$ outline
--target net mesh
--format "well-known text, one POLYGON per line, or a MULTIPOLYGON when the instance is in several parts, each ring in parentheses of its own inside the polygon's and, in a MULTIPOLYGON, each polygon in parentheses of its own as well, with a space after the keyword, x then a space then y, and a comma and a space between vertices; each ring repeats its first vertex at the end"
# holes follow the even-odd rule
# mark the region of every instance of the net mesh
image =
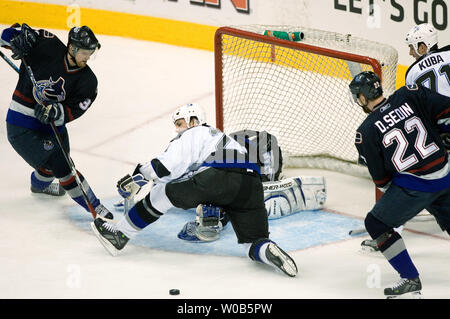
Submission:
MULTIPOLYGON (((224 131, 228 133, 244 129, 265 130, 277 137, 285 159, 285 165, 291 167, 314 167, 341 171, 354 175, 368 176, 367 169, 357 166, 357 152, 354 146, 355 131, 367 115, 360 108, 351 102, 348 86, 354 75, 362 71, 373 70, 369 64, 352 62, 341 58, 306 52, 298 48, 289 48, 255 39, 229 34, 221 34, 221 52, 222 74, 221 83, 223 126, 224 131)), ((397 51, 389 46, 346 35, 299 27, 251 25, 234 28, 262 35, 265 30, 273 30, 291 32, 300 31, 304 32, 304 39, 300 42, 320 47, 375 58, 381 65, 384 92, 386 96, 395 91, 396 79, 397 51)))

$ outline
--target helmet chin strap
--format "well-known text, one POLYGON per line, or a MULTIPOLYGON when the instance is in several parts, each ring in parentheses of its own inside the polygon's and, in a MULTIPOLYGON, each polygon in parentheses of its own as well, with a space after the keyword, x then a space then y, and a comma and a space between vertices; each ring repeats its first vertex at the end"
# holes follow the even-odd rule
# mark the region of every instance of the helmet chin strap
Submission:
POLYGON ((362 104, 358 99, 357 103, 363 110, 366 114, 370 114, 372 111, 367 107, 368 103, 366 98, 366 104, 362 104))
POLYGON ((77 63, 75 57, 73 53, 75 50, 75 54, 78 50, 78 48, 71 47, 73 48, 72 50, 68 49, 69 60, 74 64, 77 66, 79 65, 77 63))

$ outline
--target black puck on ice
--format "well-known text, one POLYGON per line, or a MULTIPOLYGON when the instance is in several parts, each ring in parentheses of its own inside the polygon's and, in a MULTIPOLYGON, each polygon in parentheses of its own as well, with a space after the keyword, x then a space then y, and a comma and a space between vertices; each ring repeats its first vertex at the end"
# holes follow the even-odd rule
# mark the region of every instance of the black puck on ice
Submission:
POLYGON ((169 292, 170 295, 178 295, 180 294, 180 290, 178 289, 170 289, 169 292))

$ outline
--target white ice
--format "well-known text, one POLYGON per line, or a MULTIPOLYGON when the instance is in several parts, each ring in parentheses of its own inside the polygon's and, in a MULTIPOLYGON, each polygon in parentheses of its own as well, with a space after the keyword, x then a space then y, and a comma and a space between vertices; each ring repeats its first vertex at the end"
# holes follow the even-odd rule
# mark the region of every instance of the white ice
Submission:
MULTIPOLYGON (((381 254, 363 255, 358 252, 363 237, 353 238, 316 247, 290 252, 299 267, 299 275, 291 279, 263 265, 255 264, 246 258, 200 255, 173 252, 134 246, 131 242, 119 256, 113 257, 106 252, 92 232, 79 229, 68 217, 67 208, 76 204, 67 196, 57 199, 31 195, 29 188, 31 168, 18 156, 7 141, 4 121, 0 133, 0 174, 2 181, 0 188, 0 298, 194 298, 207 299, 230 298, 266 298, 270 299, 335 298, 353 299, 364 298, 383 298, 383 287, 398 281, 398 276, 381 254), (173 287, 181 290, 180 296, 169 296, 168 292, 173 287)), ((99 36, 102 46, 95 60, 89 63, 99 79, 99 95, 92 107, 83 117, 68 125, 71 142, 71 155, 77 167, 84 175, 100 199, 117 197, 115 186, 117 179, 134 169, 135 164, 149 159, 163 151, 173 133, 170 116, 177 106, 189 102, 198 102, 207 110, 209 123, 215 123, 214 94, 214 61, 212 52, 115 37, 99 36)), ((403 234, 408 250, 420 273, 424 298, 450 298, 450 237, 441 231, 434 221, 408 222, 403 234)), ((289 170, 286 175, 325 175, 328 187, 327 209, 362 219, 374 204, 374 188, 371 181, 328 171, 306 170, 289 170)), ((0 118, 4 119, 18 75, 4 62, 0 61, 0 118)), ((66 39, 66 31, 53 31, 62 39, 66 39)))

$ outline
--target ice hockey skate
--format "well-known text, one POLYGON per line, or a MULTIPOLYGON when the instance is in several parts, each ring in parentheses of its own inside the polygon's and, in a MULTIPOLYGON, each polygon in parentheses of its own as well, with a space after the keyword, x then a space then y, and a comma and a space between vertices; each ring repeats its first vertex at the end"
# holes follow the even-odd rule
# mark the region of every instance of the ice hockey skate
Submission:
POLYGON ((32 193, 40 194, 44 194, 52 196, 58 196, 56 197, 63 196, 64 196, 66 192, 65 191, 61 185, 59 183, 55 182, 56 183, 52 183, 48 186, 46 188, 42 189, 37 188, 32 185, 31 185, 30 189, 32 193))
POLYGON ((125 246, 130 239, 117 229, 116 225, 108 222, 100 218, 97 218, 90 224, 92 229, 100 242, 105 248, 112 256, 116 256, 125 246))
POLYGON ((210 242, 219 239, 220 233, 227 224, 229 217, 225 214, 221 208, 210 205, 203 205, 199 204, 196 210, 196 220, 186 223, 182 229, 177 235, 180 239, 192 242, 210 242))
POLYGON ((368 239, 367 239, 361 242, 361 252, 366 253, 370 253, 379 252, 379 249, 377 245, 376 240, 368 239))
POLYGON ((265 255, 268 261, 275 267, 281 271, 285 274, 291 277, 295 277, 297 275, 298 271, 295 261, 285 252, 279 247, 275 243, 271 242, 268 246, 265 252, 265 255))
POLYGON ((419 278, 410 279, 402 278, 401 280, 391 287, 385 288, 384 293, 387 299, 422 299, 421 290, 422 289, 421 282, 419 278))
POLYGON ((95 211, 99 217, 106 221, 110 221, 111 222, 114 218, 113 214, 102 204, 100 203, 95 209, 95 211))
POLYGON ((180 239, 192 242, 211 242, 219 239, 220 235, 220 231, 222 230, 222 226, 220 222, 218 226, 204 226, 200 225, 197 221, 192 221, 185 224, 181 231, 177 235, 180 239))

